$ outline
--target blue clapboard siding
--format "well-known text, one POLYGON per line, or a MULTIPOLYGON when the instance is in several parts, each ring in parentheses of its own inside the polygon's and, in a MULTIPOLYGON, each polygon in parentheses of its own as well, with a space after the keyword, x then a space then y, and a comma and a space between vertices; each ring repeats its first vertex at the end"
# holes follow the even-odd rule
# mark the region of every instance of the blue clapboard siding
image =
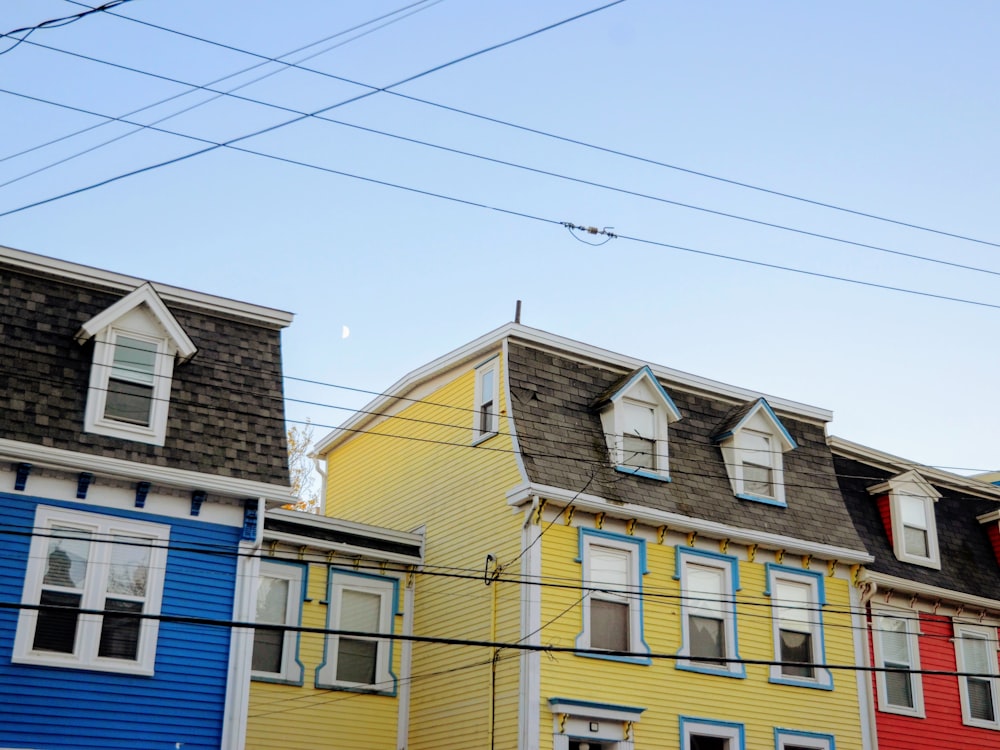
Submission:
MULTIPOLYGON (((174 750, 179 742, 182 750, 218 748, 221 740, 227 675, 230 634, 229 628, 161 622, 153 678, 84 670, 11 664, 18 610, 0 608, 0 747, 32 748, 36 750, 94 749, 174 750)), ((240 528, 140 513, 109 510, 88 504, 68 503, 0 493, 0 602, 20 603, 36 505, 43 504, 167 524, 172 526, 161 612, 166 615, 191 616, 231 621, 240 528)))

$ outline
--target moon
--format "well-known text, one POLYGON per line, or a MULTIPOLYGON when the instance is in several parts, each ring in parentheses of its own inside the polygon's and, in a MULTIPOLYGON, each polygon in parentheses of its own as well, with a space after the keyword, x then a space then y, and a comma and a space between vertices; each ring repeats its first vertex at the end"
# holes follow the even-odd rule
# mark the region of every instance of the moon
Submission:
POLYGON ((350 330, 348 326, 344 325, 342 327, 342 331, 341 335, 342 339, 347 339, 350 335, 350 330))

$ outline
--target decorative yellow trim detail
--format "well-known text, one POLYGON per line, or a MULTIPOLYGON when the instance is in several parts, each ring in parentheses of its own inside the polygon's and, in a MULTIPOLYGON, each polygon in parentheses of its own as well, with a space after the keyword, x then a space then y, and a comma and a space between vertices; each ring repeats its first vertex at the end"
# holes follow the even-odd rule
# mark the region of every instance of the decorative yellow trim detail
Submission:
POLYGON ((755 560, 759 545, 754 543, 747 546, 747 553, 749 562, 754 562, 755 560))
POLYGON ((558 720, 559 732, 561 734, 565 733, 565 726, 568 718, 568 714, 564 713, 560 713, 558 716, 558 720))
POLYGON ((689 547, 693 547, 697 536, 697 531, 690 531, 687 536, 687 543, 689 547))
POLYGON ((297 556, 299 560, 304 560, 307 549, 307 545, 303 545, 298 548, 298 552, 297 556))
POLYGON ((604 521, 607 513, 600 512, 595 515, 595 526, 598 530, 603 529, 604 521))
POLYGON ((839 561, 837 560, 832 560, 828 562, 828 577, 832 577, 836 574, 837 568, 839 561))
POLYGON ((809 570, 811 565, 812 555, 807 554, 802 556, 801 562, 802 566, 805 570, 809 570))
POLYGON ((727 554, 730 542, 729 538, 724 538, 726 539, 721 540, 719 544, 720 554, 727 554))
POLYGON ((623 724, 623 740, 626 741, 632 739, 632 735, 633 721, 625 721, 623 724))
POLYGON ((663 545, 666 534, 668 530, 668 526, 662 525, 657 528, 657 544, 663 545))
POLYGON ((850 567, 850 577, 852 584, 857 585, 860 575, 861 569, 861 565, 855 564, 850 567))
POLYGON ((626 523, 626 533, 630 536, 634 536, 635 529, 637 521, 636 519, 629 519, 626 523))
POLYGON ((337 554, 337 552, 333 550, 330 550, 327 555, 326 560, 327 564, 332 564, 334 559, 337 554))
POLYGON ((541 522, 542 514, 547 502, 545 499, 541 499, 538 504, 533 521, 533 525, 539 525, 541 522))
POLYGON ((775 554, 776 563, 780 565, 783 563, 785 553, 785 549, 778 549, 775 554))
POLYGON ((564 510, 564 525, 568 526, 571 525, 575 512, 575 506, 569 504, 564 510))
POLYGON ((273 557, 275 554, 276 548, 278 544, 278 540, 272 540, 269 549, 269 556, 273 557))

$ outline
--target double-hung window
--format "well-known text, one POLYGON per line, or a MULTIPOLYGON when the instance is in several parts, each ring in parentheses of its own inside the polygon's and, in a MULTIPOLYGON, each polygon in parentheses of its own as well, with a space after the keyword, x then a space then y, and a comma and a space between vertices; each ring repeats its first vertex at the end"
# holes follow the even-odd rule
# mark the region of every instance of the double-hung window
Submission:
POLYGON ((498 364, 500 360, 496 357, 476 368, 475 374, 474 417, 473 440, 478 441, 485 439, 497 433, 499 429, 499 414, 498 409, 499 387, 498 364))
POLYGON ((835 740, 833 735, 806 731, 777 728, 774 730, 775 736, 775 750, 835 750, 835 740))
POLYGON ((904 562, 937 569, 942 568, 935 521, 935 503, 941 496, 937 489, 915 471, 908 471, 880 484, 868 488, 868 492, 877 497, 883 515, 887 509, 890 522, 887 531, 891 539, 896 558, 904 562))
POLYGON ((337 631, 348 631, 327 636, 325 662, 319 668, 317 686, 391 693, 395 687, 391 667, 391 639, 379 638, 379 634, 392 634, 398 593, 398 581, 394 578, 341 571, 330 569, 327 628, 337 631))
POLYGON ((930 558, 929 527, 925 498, 906 495, 899 497, 900 523, 903 533, 903 548, 907 556, 923 558, 930 558))
POLYGON ((923 717, 924 713, 918 639, 919 629, 919 615, 915 612, 900 612, 888 610, 874 610, 872 615, 874 651, 877 666, 894 671, 880 671, 876 673, 876 683, 878 695, 878 706, 880 711, 923 717))
POLYGON ((677 561, 675 577, 681 581, 682 645, 678 655, 687 658, 676 661, 677 668, 736 677, 745 677, 745 666, 739 662, 735 602, 735 591, 739 588, 737 561, 735 557, 689 548, 677 547, 677 561))
POLYGON ((679 720, 681 739, 680 747, 684 750, 744 750, 745 744, 744 724, 681 716, 679 720))
POLYGON ((626 467, 656 471, 658 467, 657 446, 656 411, 654 407, 647 404, 626 400, 622 404, 624 423, 622 439, 622 464, 626 467))
POLYGON ((16 662, 143 674, 153 674, 158 621, 139 616, 159 614, 170 529, 163 525, 40 505, 36 511, 35 529, 25 581, 24 603, 33 607, 20 613, 13 656, 16 662))
POLYGON ((958 670, 967 674, 960 678, 960 693, 963 717, 963 722, 968 725, 1000 730, 1000 706, 998 702, 998 685, 997 628, 962 624, 955 624, 955 633, 958 670))
POLYGON ((613 652, 606 655, 590 653, 584 655, 648 664, 648 647, 643 641, 641 575, 646 572, 644 541, 633 537, 590 529, 580 529, 580 557, 578 561, 582 563, 584 596, 582 606, 584 622, 583 630, 577 639, 577 646, 582 649, 613 652))
MULTIPOLYGON (((262 561, 261 566, 256 611, 256 623, 277 626, 297 626, 301 624, 301 607, 304 596, 304 567, 297 564, 262 561)), ((297 660, 298 632, 278 629, 256 628, 254 632, 252 659, 252 677, 257 680, 286 682, 301 684, 303 673, 302 664, 297 660)))
POLYGON ((761 433, 747 430, 739 437, 742 444, 741 455, 743 490, 745 494, 766 498, 775 498, 774 466, 775 453, 771 443, 771 436, 761 433))
POLYGON ((771 598, 775 665, 770 667, 770 681, 797 686, 832 689, 832 674, 822 666, 825 662, 825 651, 822 608, 825 603, 825 587, 821 574, 768 563, 767 567, 768 581, 767 592, 771 598))

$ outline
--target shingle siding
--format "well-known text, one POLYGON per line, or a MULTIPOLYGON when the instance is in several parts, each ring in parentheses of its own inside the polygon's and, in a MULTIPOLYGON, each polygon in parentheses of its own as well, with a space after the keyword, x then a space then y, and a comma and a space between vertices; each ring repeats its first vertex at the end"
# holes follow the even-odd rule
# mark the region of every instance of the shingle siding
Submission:
POLYGON ((528 477, 532 482, 595 494, 612 501, 625 502, 735 526, 861 551, 865 549, 842 502, 831 455, 822 425, 781 414, 781 420, 799 447, 783 455, 787 508, 782 508, 735 498, 719 448, 712 439, 746 404, 685 391, 668 381, 661 381, 683 416, 669 429, 669 470, 672 482, 625 475, 611 465, 599 415, 592 405, 622 377, 623 371, 586 363, 513 341, 509 345, 509 379, 514 419, 528 477))
POLYGON ((174 368, 166 443, 158 446, 82 432, 94 342, 80 346, 73 338, 83 323, 121 298, 125 293, 74 283, 66 279, 0 266, 0 338, 4 359, 0 372, 0 392, 10 395, 3 410, 5 437, 29 443, 239 479, 286 485, 288 480, 281 381, 280 331, 256 323, 218 316, 168 302, 169 309, 199 349, 193 359, 174 368))

